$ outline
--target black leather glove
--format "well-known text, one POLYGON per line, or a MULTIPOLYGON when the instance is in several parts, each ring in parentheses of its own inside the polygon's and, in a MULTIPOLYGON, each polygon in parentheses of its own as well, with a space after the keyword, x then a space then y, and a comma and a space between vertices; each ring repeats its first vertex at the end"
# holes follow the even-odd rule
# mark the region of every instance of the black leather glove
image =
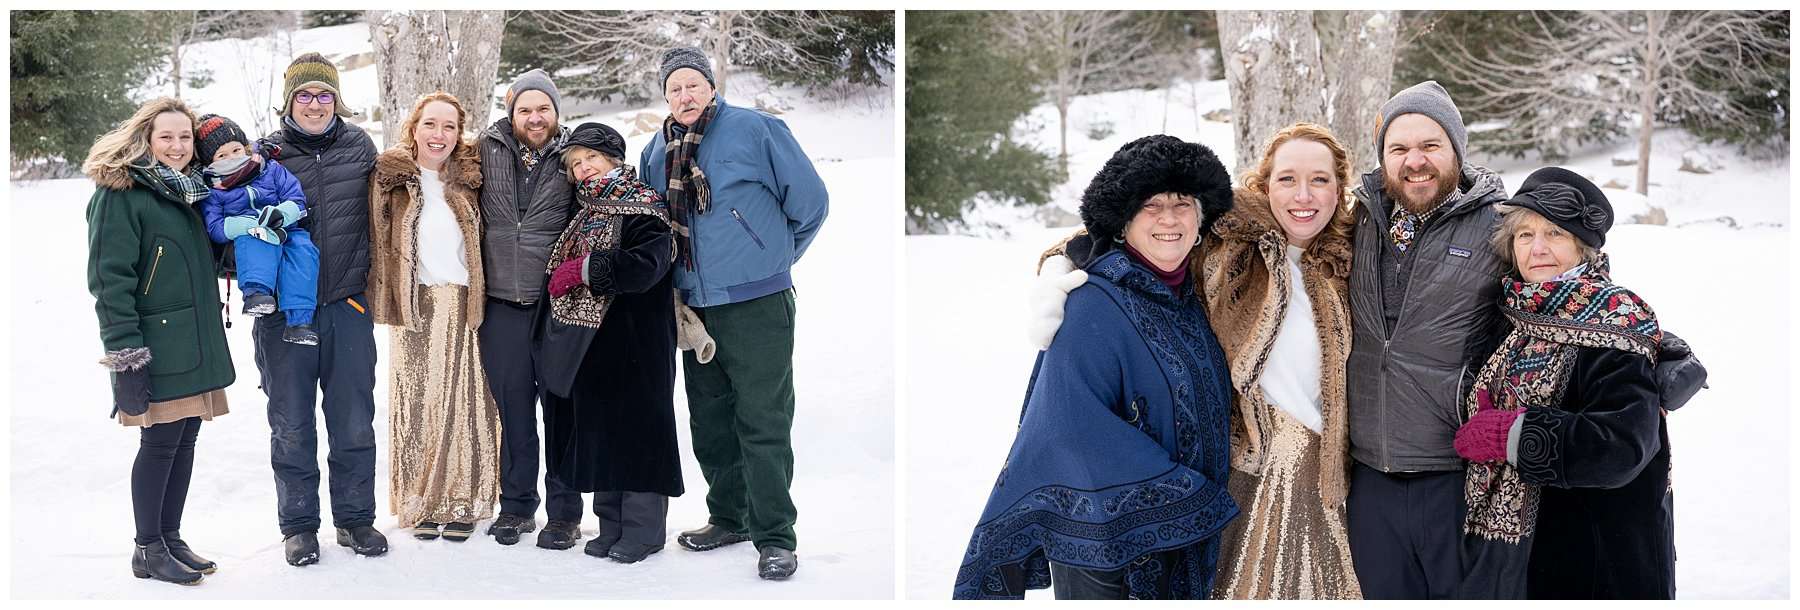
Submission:
POLYGON ((116 409, 130 416, 141 416, 147 411, 151 392, 149 374, 146 366, 135 369, 115 372, 113 376, 113 395, 116 409))
POLYGON ((1655 371, 1655 375, 1663 410, 1668 411, 1677 410, 1692 398, 1701 389, 1709 387, 1706 383, 1707 371, 1704 366, 1693 354, 1689 345, 1674 333, 1664 330, 1655 371))

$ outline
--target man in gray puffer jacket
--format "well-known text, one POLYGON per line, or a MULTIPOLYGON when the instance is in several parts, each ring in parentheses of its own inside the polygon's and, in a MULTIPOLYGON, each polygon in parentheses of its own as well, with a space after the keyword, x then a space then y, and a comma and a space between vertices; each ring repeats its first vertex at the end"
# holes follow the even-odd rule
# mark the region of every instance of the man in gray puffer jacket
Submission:
MULTIPOLYGON (((566 227, 574 204, 573 185, 567 178, 559 156, 569 131, 558 124, 560 95, 547 73, 536 68, 519 76, 505 94, 509 114, 481 131, 477 138, 481 157, 483 181, 480 198, 483 220, 482 249, 486 288, 485 317, 478 333, 483 366, 502 420, 500 513, 487 532, 503 545, 515 544, 522 534, 536 530, 535 516, 540 500, 536 489, 540 447, 536 412, 540 386, 533 359, 531 340, 535 306, 544 299, 550 246, 566 227)), ((544 478, 548 522, 538 536, 537 546, 557 550, 571 548, 580 536, 581 498, 546 470, 544 478)))
POLYGON ((1504 574, 1483 567, 1515 564, 1482 556, 1516 551, 1517 547, 1486 545, 1463 539, 1464 464, 1452 444, 1462 420, 1465 373, 1491 350, 1502 318, 1496 304, 1505 263, 1488 243, 1499 217, 1493 205, 1508 198, 1501 180, 1491 170, 1465 162, 1467 135, 1459 112, 1443 88, 1431 80, 1401 91, 1383 105, 1378 133, 1380 167, 1364 175, 1355 193, 1359 200, 1350 283, 1353 337, 1347 372, 1352 471, 1347 509, 1350 545, 1358 578, 1366 599, 1512 597, 1506 583, 1522 583, 1522 574, 1504 574))

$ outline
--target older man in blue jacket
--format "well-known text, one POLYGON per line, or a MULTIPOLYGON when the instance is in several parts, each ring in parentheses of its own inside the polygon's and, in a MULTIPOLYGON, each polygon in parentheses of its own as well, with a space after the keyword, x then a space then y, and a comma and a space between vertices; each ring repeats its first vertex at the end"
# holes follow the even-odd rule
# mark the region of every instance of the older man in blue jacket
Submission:
POLYGON ((641 156, 642 178, 666 197, 677 236, 675 284, 683 301, 696 312, 717 345, 714 358, 703 365, 691 351, 683 356, 694 452, 708 485, 709 524, 678 536, 679 545, 700 552, 752 539, 759 550, 758 575, 775 581, 787 578, 797 569, 795 525, 797 513, 789 494, 794 462, 790 436, 794 407, 793 366, 795 299, 790 269, 808 247, 826 217, 828 198, 822 179, 783 121, 750 109, 730 105, 716 92, 707 56, 696 48, 675 48, 664 53, 659 76, 671 114, 641 156))

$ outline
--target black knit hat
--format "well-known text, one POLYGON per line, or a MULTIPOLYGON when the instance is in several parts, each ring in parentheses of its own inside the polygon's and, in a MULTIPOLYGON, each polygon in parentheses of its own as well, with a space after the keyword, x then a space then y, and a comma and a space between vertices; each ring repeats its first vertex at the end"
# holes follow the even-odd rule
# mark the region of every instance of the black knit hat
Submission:
POLYGON ((624 160, 626 144, 621 134, 607 125, 596 122, 587 122, 576 126, 565 141, 564 154, 578 146, 593 150, 617 160, 624 160))
POLYGON ((1169 135, 1151 135, 1128 143, 1113 155, 1094 177, 1083 193, 1079 212, 1086 230, 1098 240, 1119 236, 1148 199, 1158 194, 1171 192, 1194 196, 1198 200, 1201 214, 1199 232, 1204 236, 1215 220, 1232 208, 1233 198, 1229 174, 1214 153, 1204 145, 1186 142, 1169 135))
POLYGON ((1604 245, 1605 235, 1614 222, 1613 209, 1601 189, 1583 176, 1562 167, 1544 167, 1530 174, 1515 195, 1505 203, 1534 211, 1578 238, 1589 246, 1598 249, 1604 245))
POLYGON ((238 142, 248 148, 250 143, 246 135, 239 126, 226 117, 214 114, 207 114, 198 118, 197 127, 195 131, 196 140, 195 145, 196 158, 202 166, 212 163, 214 154, 224 145, 231 142, 238 142))

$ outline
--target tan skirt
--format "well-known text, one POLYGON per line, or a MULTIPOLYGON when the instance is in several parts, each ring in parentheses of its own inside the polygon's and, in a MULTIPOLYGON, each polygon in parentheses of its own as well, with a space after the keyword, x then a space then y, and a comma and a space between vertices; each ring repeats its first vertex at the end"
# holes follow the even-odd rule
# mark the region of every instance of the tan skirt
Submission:
POLYGON ((426 521, 471 523, 492 517, 499 495, 499 417, 481 366, 476 331, 467 327, 464 320, 469 297, 466 285, 419 286, 417 314, 420 324, 412 330, 396 326, 390 327, 390 509, 404 528, 426 521))
POLYGON ((1271 410, 1262 419, 1271 423, 1261 477, 1233 469, 1227 487, 1242 512, 1223 532, 1221 557, 1212 596, 1217 599, 1361 599, 1349 549, 1344 507, 1324 507, 1319 488, 1320 436, 1279 408, 1265 403, 1261 408, 1271 410))
POLYGON ((192 417, 199 417, 204 421, 229 413, 225 390, 221 388, 193 396, 162 402, 152 402, 144 414, 136 416, 127 415, 121 411, 117 413, 117 418, 122 425, 129 427, 147 427, 159 424, 173 422, 192 417))

